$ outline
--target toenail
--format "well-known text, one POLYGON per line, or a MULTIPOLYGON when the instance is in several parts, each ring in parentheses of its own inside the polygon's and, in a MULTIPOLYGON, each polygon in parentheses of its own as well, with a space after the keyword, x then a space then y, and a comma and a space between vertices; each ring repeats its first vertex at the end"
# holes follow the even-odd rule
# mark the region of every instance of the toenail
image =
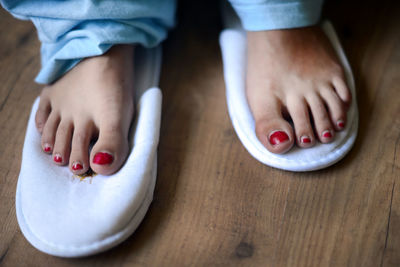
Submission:
POLYGON ((83 166, 79 163, 74 163, 72 166, 72 168, 74 171, 83 169, 83 166))
POLYGON ((269 138, 269 142, 273 145, 277 145, 284 142, 288 141, 289 139, 288 135, 283 131, 276 131, 271 134, 270 134, 269 138))
POLYGON ((311 139, 307 136, 302 136, 301 138, 301 142, 304 143, 311 143, 311 139))
POLYGON ((345 124, 343 120, 338 120, 337 122, 337 126, 341 129, 345 127, 345 124))
POLYGON ((59 155, 55 155, 53 159, 55 162, 60 163, 62 162, 62 157, 59 155))
POLYGON ((47 144, 45 144, 43 150, 46 152, 50 152, 51 150, 51 146, 47 144))
POLYGON ((93 163, 103 165, 112 163, 113 159, 113 156, 111 154, 104 152, 99 152, 94 156, 93 161, 93 163))
POLYGON ((322 135, 323 137, 328 138, 332 138, 332 134, 331 131, 327 130, 323 132, 322 135))

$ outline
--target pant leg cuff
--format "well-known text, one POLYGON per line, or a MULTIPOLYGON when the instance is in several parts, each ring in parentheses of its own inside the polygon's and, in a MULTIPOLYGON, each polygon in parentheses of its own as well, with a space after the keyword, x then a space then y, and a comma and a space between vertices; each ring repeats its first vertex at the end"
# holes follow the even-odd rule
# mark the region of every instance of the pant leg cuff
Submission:
POLYGON ((316 24, 319 20, 323 2, 322 0, 310 1, 297 1, 286 3, 266 3, 266 1, 256 1, 250 4, 232 0, 231 3, 241 20, 244 29, 248 31, 256 31, 295 28, 310 26, 316 24))

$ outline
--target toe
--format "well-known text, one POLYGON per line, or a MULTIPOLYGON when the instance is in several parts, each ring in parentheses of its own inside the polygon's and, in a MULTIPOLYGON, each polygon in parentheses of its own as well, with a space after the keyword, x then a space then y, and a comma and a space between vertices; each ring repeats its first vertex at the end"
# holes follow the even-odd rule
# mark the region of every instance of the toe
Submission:
POLYGON ((71 151, 69 162, 69 166, 71 171, 75 174, 82 174, 88 171, 89 167, 89 149, 90 143, 93 133, 94 126, 89 123, 82 123, 84 124, 75 126, 74 133, 73 132, 71 151))
POLYGON ((71 146, 71 141, 73 128, 73 124, 68 120, 61 120, 61 121, 57 129, 53 152, 53 159, 56 164, 61 165, 66 165, 68 162, 71 146))
POLYGON ((289 123, 282 118, 269 119, 265 118, 256 122, 256 134, 258 138, 261 142, 269 151, 273 153, 280 154, 287 152, 292 146, 294 142, 292 129, 289 123))
POLYGON ((314 94, 308 97, 307 99, 314 121, 314 125, 316 133, 319 139, 323 143, 328 143, 332 141, 334 136, 334 132, 332 127, 328 113, 324 104, 320 96, 314 94))
POLYGON ((128 145, 127 136, 124 132, 123 127, 117 126, 108 125, 104 125, 104 127, 100 127, 98 140, 92 150, 90 156, 90 165, 93 170, 97 173, 105 175, 109 175, 117 171, 121 167, 125 160, 127 156, 128 152, 128 145))
POLYGON ((43 128, 41 143, 43 151, 47 153, 52 153, 54 145, 57 129, 60 121, 60 117, 55 112, 51 112, 43 128))
POLYGON ((294 142, 292 126, 291 128, 290 124, 285 120, 284 120, 281 114, 265 114, 265 116, 261 118, 256 121, 256 134, 261 143, 271 152, 274 153, 279 154, 287 152, 292 146, 294 142))
POLYGON ((313 134, 308 107, 305 100, 301 97, 294 97, 288 100, 287 106, 290 116, 294 124, 297 145, 304 148, 312 147, 315 143, 315 138, 313 134))
POLYGON ((44 127, 50 113, 51 109, 50 102, 47 98, 48 97, 41 97, 37 111, 35 115, 35 123, 38 130, 41 135, 43 132, 44 127))
POLYGON ((345 81, 344 75, 343 74, 333 78, 332 83, 335 90, 340 99, 348 106, 352 103, 351 102, 352 97, 349 89, 346 82, 345 81))
POLYGON ((346 121, 345 105, 336 93, 333 88, 325 88, 321 90, 321 96, 326 104, 329 112, 329 114, 332 124, 337 131, 344 129, 346 121))
POLYGON ((261 143, 271 152, 274 153, 279 154, 287 152, 292 146, 294 142, 293 134, 293 130, 290 124, 283 118, 282 113, 282 108, 279 99, 275 97, 269 97, 260 102, 254 100, 253 102, 257 103, 257 105, 251 105, 253 108, 253 114, 255 119, 256 125, 256 134, 261 143))

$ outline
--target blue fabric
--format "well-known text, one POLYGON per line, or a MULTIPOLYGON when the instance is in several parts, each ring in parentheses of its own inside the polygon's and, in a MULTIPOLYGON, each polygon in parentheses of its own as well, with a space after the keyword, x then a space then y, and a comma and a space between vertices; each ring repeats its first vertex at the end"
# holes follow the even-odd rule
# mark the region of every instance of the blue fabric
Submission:
POLYGON ((42 44, 41 49, 41 57, 42 67, 36 79, 37 83, 52 83, 84 58, 103 54, 115 44, 140 44, 146 47, 154 47, 167 37, 167 32, 174 24, 174 20, 176 1, 172 0, 77 0, 60 1, 54 0, 0 0, 3 7, 16 17, 20 19, 31 20, 37 28, 39 37, 42 44))
MULTIPOLYGON (((42 43, 41 50, 41 57, 42 67, 36 79, 37 83, 51 83, 71 69, 83 58, 103 54, 115 44, 140 44, 146 47, 156 46, 166 38, 168 29, 174 26, 174 20, 176 0, 38 0, 0 0, 4 8, 17 18, 31 20, 37 28, 39 37, 42 43)), ((319 19, 323 0, 229 0, 241 19, 243 26, 246 30, 254 31, 302 27, 316 24, 319 19)))
POLYGON ((316 24, 320 17, 323 0, 229 0, 241 20, 244 29, 251 31, 269 30, 295 28, 308 26, 316 24))

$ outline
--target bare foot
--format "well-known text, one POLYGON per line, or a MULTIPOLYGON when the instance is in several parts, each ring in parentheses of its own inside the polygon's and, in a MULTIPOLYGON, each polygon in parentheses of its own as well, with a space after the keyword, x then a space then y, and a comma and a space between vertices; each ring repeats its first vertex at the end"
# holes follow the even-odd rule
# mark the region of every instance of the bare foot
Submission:
POLYGON ((75 174, 84 174, 91 167, 95 172, 106 175, 116 172, 122 165, 127 157, 129 148, 128 141, 128 133, 134 110, 133 101, 133 47, 126 45, 113 46, 105 55, 85 59, 53 84, 44 88, 41 94, 39 108, 36 114, 36 125, 42 136, 42 147, 44 152, 52 153, 55 165, 69 165, 70 170, 75 174), (90 143, 94 138, 98 138, 90 154, 89 149, 90 143))
POLYGON ((329 143, 334 139, 335 131, 340 131, 345 127, 346 119, 346 110, 351 101, 351 94, 346 84, 343 70, 337 57, 326 36, 318 26, 295 29, 252 32, 247 33, 248 39, 247 96, 249 104, 256 122, 256 133, 259 139, 268 150, 274 153, 284 153, 290 149, 295 142, 302 148, 312 147, 318 139, 321 143, 329 143), (294 129, 284 117, 290 117, 294 125, 294 129))

